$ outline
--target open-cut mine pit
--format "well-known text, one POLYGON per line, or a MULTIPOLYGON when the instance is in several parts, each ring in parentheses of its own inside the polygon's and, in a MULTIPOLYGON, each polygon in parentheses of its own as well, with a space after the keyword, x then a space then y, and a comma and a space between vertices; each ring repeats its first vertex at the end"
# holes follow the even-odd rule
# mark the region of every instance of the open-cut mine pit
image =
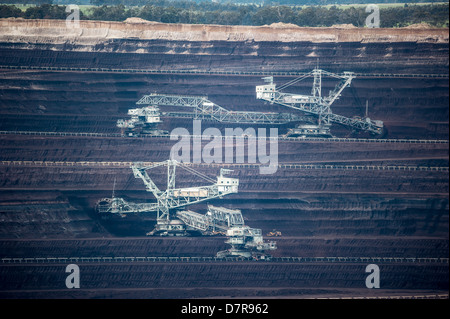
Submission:
MULTIPOLYGON (((63 20, 0 19, 0 298, 138 298, 275 297, 306 298, 448 296, 449 168, 449 52, 448 29, 371 29, 214 26, 82 21, 79 29, 67 29, 63 20), (333 113, 349 117, 364 117, 367 108, 369 118, 383 121, 385 129, 380 137, 333 124, 330 131, 337 139, 313 138, 278 138, 277 172, 268 175, 260 174, 259 163, 197 163, 191 167, 214 179, 221 167, 234 170, 228 176, 239 179, 239 193, 211 200, 207 204, 241 210, 246 224, 262 230, 264 237, 278 243, 271 260, 221 260, 213 257, 227 247, 225 236, 169 237, 146 236, 157 220, 154 212, 100 218, 94 210, 97 200, 114 195, 131 202, 149 203, 155 200, 140 179, 135 179, 129 165, 134 162, 161 162, 167 160, 176 141, 166 136, 124 136, 116 125, 143 95, 152 93, 202 96, 232 111, 295 112, 289 108, 255 99, 255 86, 264 84, 261 78, 273 74, 275 83, 282 84, 317 67, 332 72, 355 71, 355 78, 332 107, 333 113), (80 265, 81 289, 67 289, 65 268, 70 262, 80 265), (365 284, 367 264, 376 264, 380 267, 381 288, 367 289, 365 284), (268 237, 269 232, 280 232, 282 236, 268 237)), ((160 128, 169 132, 182 126, 192 134, 192 119, 163 117, 160 128)), ((199 185, 196 177, 178 170, 177 187, 199 185)), ((289 88, 292 93, 311 94, 312 81, 301 81, 289 88)), ((203 128, 252 127, 248 124, 228 124, 204 121, 203 128)), ((208 210, 205 202, 187 208, 203 214, 208 210)), ((324 78, 323 91, 331 91, 337 83, 324 78)), ((289 123, 276 126, 281 136, 293 125, 289 123)), ((165 174, 156 177, 154 183, 165 184, 165 174)))

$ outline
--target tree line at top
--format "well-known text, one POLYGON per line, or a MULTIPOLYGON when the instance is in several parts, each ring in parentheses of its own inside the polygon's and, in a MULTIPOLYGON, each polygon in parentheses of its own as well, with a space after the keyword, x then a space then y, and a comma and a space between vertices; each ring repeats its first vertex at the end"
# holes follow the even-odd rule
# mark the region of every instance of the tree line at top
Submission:
MULTIPOLYGON (((122 5, 123 0, 89 0, 93 3, 118 3, 114 5, 103 5, 91 7, 80 12, 80 18, 87 20, 122 21, 130 17, 137 17, 147 20, 168 23, 208 24, 231 25, 267 25, 278 22, 294 24, 300 26, 309 27, 330 26, 338 24, 351 24, 357 27, 363 27, 368 14, 363 6, 346 7, 332 6, 309 6, 301 7, 282 5, 258 5, 252 4, 240 5, 229 2, 224 4, 210 1, 162 0, 127 0, 128 6, 122 5)), ((380 27, 401 27, 417 23, 426 23, 438 27, 448 27, 449 4, 408 5, 380 8, 380 27)), ((15 17, 20 17, 28 19, 65 19, 68 15, 64 5, 46 4, 41 4, 21 10, 14 5, 0 5, 0 18, 15 17)), ((307 2, 310 0, 298 0, 297 2, 307 2)), ((293 2, 295 0, 285 0, 293 2)), ((25 0, 29 2, 34 0, 25 0)), ((71 0, 72 3, 77 1, 71 0)))
POLYGON ((175 5, 178 3, 205 3, 228 4, 242 4, 265 5, 286 5, 293 6, 314 5, 318 5, 322 6, 327 5, 369 4, 374 3, 380 4, 385 3, 435 3, 450 2, 446 0, 365 0, 0 0, 0 4, 32 4, 36 5, 47 4, 63 4, 94 5, 98 6, 107 5, 109 6, 122 4, 128 6, 162 5, 175 5))

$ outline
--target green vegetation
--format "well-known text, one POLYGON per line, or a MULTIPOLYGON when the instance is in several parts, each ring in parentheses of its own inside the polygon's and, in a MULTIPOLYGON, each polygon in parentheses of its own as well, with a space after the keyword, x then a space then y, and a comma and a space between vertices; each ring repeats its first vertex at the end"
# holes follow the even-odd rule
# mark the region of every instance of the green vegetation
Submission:
MULTIPOLYGON (((130 0, 126 2, 136 6, 125 6, 122 0, 91 0, 92 5, 81 5, 80 19, 90 20, 122 21, 130 17, 138 17, 146 20, 169 23, 209 24, 232 25, 266 25, 279 22, 288 23, 309 27, 328 26, 339 24, 351 24, 358 27, 363 27, 368 13, 365 12, 365 5, 352 5, 338 6, 334 5, 318 6, 259 5, 253 4, 240 4, 212 2, 199 2, 183 0, 130 0), (106 5, 96 6, 104 3, 112 3, 116 5, 106 5)), ((426 4, 380 5, 380 26, 389 28, 394 27, 402 27, 418 23, 426 23, 436 27, 449 27, 449 4, 440 4, 426 4)), ((28 19, 64 19, 68 16, 63 5, 43 4, 32 6, 0 5, 0 18, 13 17, 22 17, 28 19)), ((300 1, 296 3, 305 3, 310 0, 300 1)), ((329 1, 320 1, 324 3, 329 1)))

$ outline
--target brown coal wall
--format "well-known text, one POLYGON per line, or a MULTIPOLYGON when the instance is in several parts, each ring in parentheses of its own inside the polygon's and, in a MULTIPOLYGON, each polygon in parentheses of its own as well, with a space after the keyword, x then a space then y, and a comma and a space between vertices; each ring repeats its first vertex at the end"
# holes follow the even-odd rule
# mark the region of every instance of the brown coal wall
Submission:
MULTIPOLYGON (((367 102, 369 118, 385 122, 385 132, 376 138, 445 139, 449 138, 448 29, 293 28, 288 26, 245 27, 82 21, 80 29, 67 29, 65 21, 49 20, 0 19, 0 131, 120 133, 115 121, 128 117, 127 113, 143 95, 152 93, 208 96, 210 100, 230 110, 273 112, 289 112, 294 110, 265 103, 255 98, 255 86, 263 83, 263 72, 308 72, 317 66, 331 72, 353 71, 359 74, 332 107, 333 112, 349 117, 364 116, 367 102), (136 73, 129 69, 156 71, 152 73, 136 73), (62 67, 57 71, 44 68, 62 67)), ((448 258, 448 184, 448 144, 308 142, 279 140, 279 163, 441 167, 441 170, 304 169, 281 167, 273 175, 261 175, 258 168, 236 167, 230 175, 240 179, 240 192, 208 203, 241 210, 248 226, 261 229, 264 235, 273 230, 281 231, 273 256, 433 257, 448 258)), ((132 202, 155 202, 127 166, 108 165, 106 162, 165 161, 175 143, 168 138, 157 138, 30 136, 12 133, 0 135, 0 257, 165 256, 212 256, 227 247, 224 237, 150 238, 143 237, 155 226, 155 212, 102 219, 93 210, 98 199, 111 196, 115 183, 115 195, 132 202), (100 162, 84 166, 79 162, 100 162)), ((1 265, 0 270, 0 294, 1 298, 76 297, 174 298, 224 296, 278 297, 373 295, 375 290, 365 288, 365 265, 340 263, 308 264, 242 262, 238 263, 146 264, 80 264, 82 289, 75 292, 65 288, 65 265, 1 265)), ((448 291, 448 264, 380 264, 382 286, 388 294, 448 291)), ((192 133, 192 120, 164 118, 160 128, 170 132, 182 126, 192 133)), ((187 187, 202 184, 197 178, 178 169, 176 186, 187 187)), ((333 124, 332 133, 339 137, 375 137, 333 124)), ((288 89, 292 93, 311 94, 311 79, 296 83, 288 89)), ((211 177, 218 175, 220 166, 193 167, 211 177)), ((322 93, 326 95, 338 83, 324 77, 322 93)), ((156 172, 155 182, 162 187, 166 184, 165 171, 156 172)), ((216 127, 222 130, 231 125, 203 122, 203 128, 216 127)), ((296 75, 274 77, 278 85, 292 80, 296 75)), ((206 203, 188 207, 200 213, 206 213, 206 203)), ((283 135, 292 124, 278 126, 283 135)))
MULTIPOLYGON (((137 289, 148 288, 182 289, 191 288, 230 288, 258 290, 264 288, 274 288, 286 287, 290 289, 311 287, 316 288, 365 288, 365 265, 357 264, 268 264, 244 263, 212 264, 196 263, 194 264, 147 264, 143 265, 129 264, 117 264, 105 265, 98 264, 80 265, 80 287, 85 290, 110 289, 131 289, 132 295, 137 289)), ((7 290, 11 290, 12 295, 29 290, 40 290, 45 291, 57 288, 63 296, 66 292, 65 281, 67 275, 65 271, 66 265, 25 265, 23 266, 5 266, 0 269, 0 288, 2 297, 9 297, 7 290), (22 276, 26 276, 28 280, 24 281, 22 276)), ((380 265, 380 273, 383 277, 381 286, 386 289, 428 289, 443 290, 448 289, 448 270, 446 266, 438 265, 429 265, 425 268, 420 265, 409 265, 380 265), (405 279, 401 276, 406 273, 410 275, 405 279)), ((141 292, 139 296, 149 297, 153 291, 141 292)))

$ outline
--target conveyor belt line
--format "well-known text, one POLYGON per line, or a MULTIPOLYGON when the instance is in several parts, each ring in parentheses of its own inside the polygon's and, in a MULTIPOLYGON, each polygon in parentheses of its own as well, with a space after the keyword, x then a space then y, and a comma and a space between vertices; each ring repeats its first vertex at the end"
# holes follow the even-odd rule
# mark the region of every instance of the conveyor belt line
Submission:
MULTIPOLYGON (((27 70, 59 71, 70 72, 95 72, 118 73, 131 73, 154 74, 174 74, 187 75, 191 74, 212 75, 217 75, 221 76, 226 75, 251 76, 293 76, 297 77, 308 74, 305 72, 276 71, 272 72, 257 72, 235 71, 208 71, 176 70, 160 70, 138 69, 121 69, 99 68, 79 68, 69 67, 23 66, 0 65, 0 69, 27 70)), ((369 78, 437 78, 448 79, 450 74, 395 74, 373 73, 354 73, 355 76, 369 78)))
MULTIPOLYGON (((314 142, 344 142, 373 143, 396 143, 419 144, 448 144, 450 140, 441 140, 435 139, 431 140, 417 139, 376 139, 354 138, 340 138, 336 137, 328 138, 312 137, 308 138, 294 137, 276 137, 277 140, 286 141, 296 141, 303 142, 307 141, 314 142)), ((44 136, 72 137, 109 137, 118 138, 123 137, 120 133, 94 133, 72 132, 49 132, 27 131, 0 131, 0 135, 21 135, 44 136)), ((169 138, 169 135, 147 135, 149 136, 133 137, 126 137, 129 138, 169 138)), ((187 136, 182 136, 180 137, 197 138, 202 136, 189 135, 187 136)), ((234 138, 234 136, 222 136, 222 139, 234 138)), ((260 138, 265 139, 275 139, 271 137, 260 138)), ((252 137, 256 139, 260 137, 252 137)))
MULTIPOLYGON (((281 164, 277 165, 279 169, 305 169, 328 170, 360 170, 383 171, 425 171, 448 172, 450 167, 435 167, 419 166, 397 165, 388 165, 384 166, 376 165, 340 165, 318 164, 281 164)), ((106 167, 129 168, 134 162, 112 162, 98 161, 94 162, 86 161, 77 162, 67 161, 0 161, 0 165, 9 166, 54 167, 106 167)), ((225 163, 221 164, 215 163, 183 163, 183 165, 193 167, 199 167, 228 168, 234 169, 245 168, 249 169, 254 168, 260 168, 263 164, 237 164, 225 163)), ((156 164, 153 162, 141 162, 145 165, 151 165, 156 164)))
MULTIPOLYGON (((84 263, 118 263, 161 262, 178 263, 201 262, 243 262, 254 261, 253 259, 238 257, 227 257, 223 258, 211 257, 101 257, 96 257, 4 257, 0 259, 2 264, 49 264, 84 263)), ((409 263, 432 264, 449 264, 449 258, 399 257, 273 257, 269 260, 264 261, 267 262, 296 263, 409 263)), ((264 260, 258 260, 259 263, 264 260)))

